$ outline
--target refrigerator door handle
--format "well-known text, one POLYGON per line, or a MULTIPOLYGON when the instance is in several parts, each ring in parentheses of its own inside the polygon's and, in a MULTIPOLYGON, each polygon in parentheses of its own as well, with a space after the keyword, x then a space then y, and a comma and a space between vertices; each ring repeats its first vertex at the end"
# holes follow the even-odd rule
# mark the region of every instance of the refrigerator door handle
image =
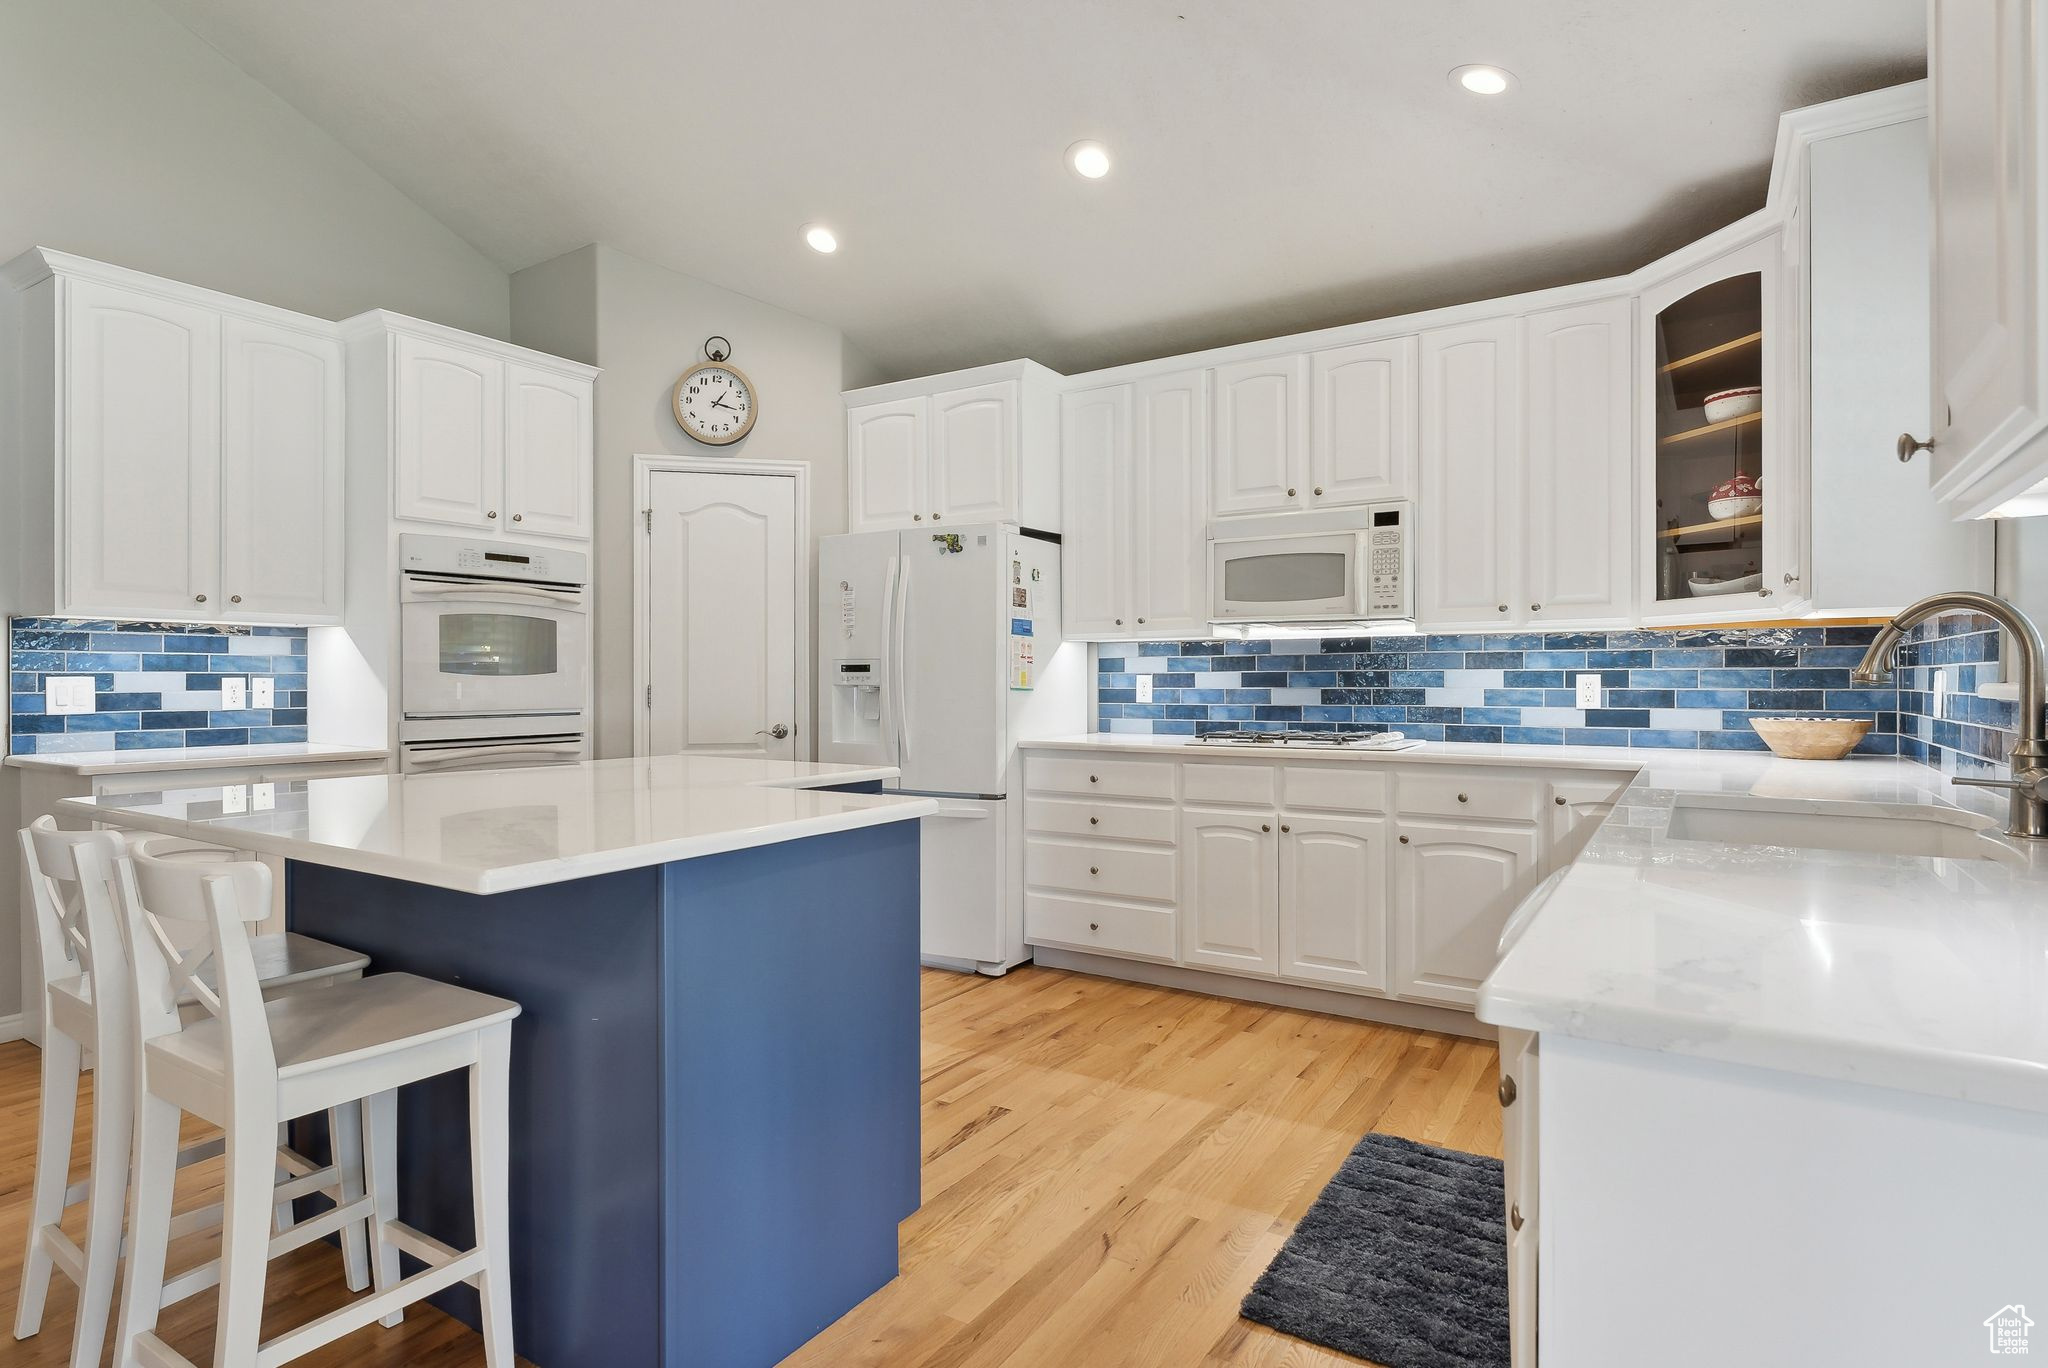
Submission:
POLYGON ((907 561, 898 557, 895 582, 894 629, 891 639, 894 658, 890 667, 896 699, 895 711, 898 742, 899 765, 907 766, 911 758, 907 712, 906 653, 905 646, 910 578, 907 561))

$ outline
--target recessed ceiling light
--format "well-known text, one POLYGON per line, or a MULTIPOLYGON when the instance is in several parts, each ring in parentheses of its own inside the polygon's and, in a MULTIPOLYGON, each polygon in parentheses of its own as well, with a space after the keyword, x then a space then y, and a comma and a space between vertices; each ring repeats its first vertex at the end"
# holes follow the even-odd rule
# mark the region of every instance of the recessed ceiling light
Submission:
POLYGON ((1509 91, 1515 83, 1513 75, 1501 68, 1482 64, 1468 64, 1453 69, 1448 76, 1453 84, 1471 93, 1483 95, 1497 95, 1509 91))
POLYGON ((1111 166, 1109 153, 1101 143, 1093 140, 1082 140, 1071 145, 1067 150, 1067 161, 1073 171, 1084 178, 1094 180, 1106 176, 1111 166))
POLYGON ((838 249, 839 241, 833 230, 823 224, 806 224, 802 231, 804 241, 815 251, 824 254, 834 253, 838 249))

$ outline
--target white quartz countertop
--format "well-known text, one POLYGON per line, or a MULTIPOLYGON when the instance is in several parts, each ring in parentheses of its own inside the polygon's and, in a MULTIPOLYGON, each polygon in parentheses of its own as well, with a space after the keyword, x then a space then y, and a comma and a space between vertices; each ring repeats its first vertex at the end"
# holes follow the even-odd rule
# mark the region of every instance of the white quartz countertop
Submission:
POLYGON ((390 753, 386 748, 318 743, 281 743, 232 746, 93 751, 6 756, 5 764, 18 768, 48 770, 83 776, 242 767, 389 759, 390 753))
POLYGON ((337 777, 63 800, 57 810, 70 817, 198 839, 227 847, 477 894, 495 893, 922 817, 938 811, 932 799, 809 791, 896 777, 893 768, 696 756, 674 756, 587 762, 568 766, 431 774, 337 777))
POLYGON ((1242 757, 1398 766, 1443 763, 1634 772, 1616 807, 1566 872, 1535 890, 1509 930, 1509 948, 1479 994, 1478 1017, 1497 1025, 2036 1111, 2048 1111, 2048 848, 2003 837, 2005 795, 1952 786, 1944 775, 1915 762, 1881 757, 1802 763, 1759 753, 1431 743, 1405 753, 1206 745, 1175 737, 1094 735, 1028 745, 1025 750, 1088 750, 1181 758, 1242 757), (1720 806, 1790 834, 1789 823, 1805 815, 1897 822, 1894 833, 1948 828, 1952 846, 1989 859, 1864 852, 1682 838, 1671 830, 1676 810, 1720 806))

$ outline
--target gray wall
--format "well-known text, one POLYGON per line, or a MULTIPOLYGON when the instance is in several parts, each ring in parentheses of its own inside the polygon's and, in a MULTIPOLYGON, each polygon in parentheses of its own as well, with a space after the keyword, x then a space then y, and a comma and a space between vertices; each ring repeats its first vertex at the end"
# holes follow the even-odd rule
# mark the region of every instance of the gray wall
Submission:
POLYGON ((832 327, 603 246, 579 249, 513 276, 513 341, 598 364, 596 440, 595 598, 595 728, 598 757, 631 755, 634 693, 632 645, 635 604, 632 547, 637 528, 632 486, 632 457, 640 453, 798 461, 811 465, 811 524, 814 537, 846 530, 844 423, 840 390, 870 381, 875 368, 832 327), (715 333, 731 340, 734 360, 759 391, 758 416, 750 435, 729 447, 707 448, 685 436, 668 407, 673 386, 682 371, 702 358, 702 342, 715 333))
POLYGON ((0 11, 0 261, 38 244, 332 319, 380 306, 500 338, 508 336, 509 276, 330 137, 146 0, 3 0, 0 11))

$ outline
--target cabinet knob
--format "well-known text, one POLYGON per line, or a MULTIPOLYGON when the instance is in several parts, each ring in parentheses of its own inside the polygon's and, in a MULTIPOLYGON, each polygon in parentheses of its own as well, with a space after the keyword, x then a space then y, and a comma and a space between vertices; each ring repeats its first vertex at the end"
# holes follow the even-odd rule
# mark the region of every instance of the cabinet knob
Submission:
POLYGON ((231 595, 230 599, 231 603, 238 604, 242 602, 242 596, 238 595, 231 595))
POLYGON ((1320 485, 1313 488, 1312 493, 1316 496, 1322 496, 1324 492, 1323 488, 1320 485))
POLYGON ((1461 803, 1469 803, 1469 795, 1463 792, 1457 793, 1457 801, 1461 803))
POLYGON ((1511 1075, 1504 1074, 1500 1077, 1497 1092, 1501 1106, 1505 1108, 1513 1105, 1518 1095, 1518 1090, 1515 1081, 1511 1075))
POLYGON ((1115 625, 1120 627, 1124 624, 1124 620, 1121 618, 1117 618, 1113 621, 1115 625))
POLYGON ((1089 825, 1099 825, 1099 817, 1091 816, 1089 819, 1089 825))
POLYGON ((1902 463, 1909 463, 1917 452, 1924 450, 1931 450, 1935 445, 1935 440, 1929 439, 1924 441, 1916 438, 1909 432, 1902 432, 1897 440, 1896 447, 1897 459, 1902 463))
POLYGON ((1092 784, 1099 782, 1098 777, 1099 776, 1091 775, 1089 777, 1089 782, 1092 784))
POLYGON ((207 596, 203 593, 195 596, 195 602, 204 604, 207 600, 207 596))
POLYGON ((1508 605, 1507 606, 1505 603, 1498 605, 1498 611, 1504 614, 1509 611, 1508 605))
POLYGON ((1757 591, 1760 598, 1769 598, 1773 592, 1767 588, 1761 588, 1757 591))
POLYGON ((1089 871, 1092 877, 1094 875, 1099 875, 1100 871, 1098 866, 1090 866, 1089 871))
POLYGON ((1271 825, 1262 823, 1261 828, 1262 832, 1270 833, 1271 829, 1271 825))
POLYGON ((1402 835, 1398 837, 1399 844, 1410 844, 1410 837, 1406 835, 1402 835))
POLYGON ((1791 585, 1798 583, 1799 577, 1796 573, 1788 571, 1783 575, 1784 584, 1791 585))
POLYGON ((1567 799, 1563 796, 1559 795, 1554 797, 1554 804, 1560 806, 1567 806, 1567 799))
POLYGON ((923 515, 919 514, 913 514, 914 521, 923 521, 923 515))
POLYGON ((932 520, 935 522, 941 520, 941 515, 935 512, 932 516, 932 520))
POLYGON ((1510 1205, 1509 1222, 1511 1229, 1518 1232, 1524 1226, 1524 1219, 1520 1211, 1518 1202, 1510 1205))
POLYGON ((1098 922, 1089 922, 1089 929, 1092 931, 1099 931, 1100 927, 1098 922))
POLYGON ((1296 496, 1297 492, 1296 488, 1290 486, 1287 490, 1287 494, 1290 498, 1296 496))
POLYGON ((523 522, 523 514, 515 513, 511 520, 515 522, 523 522))
POLYGON ((1136 620, 1139 625, 1144 625, 1148 619, 1140 615, 1136 620))
POLYGON ((1541 603, 1532 603, 1530 606, 1530 612, 1540 612, 1542 608, 1541 603))
POLYGON ((487 519, 496 520, 499 516, 497 510, 491 510, 486 513, 487 519))
POLYGON ((1281 830, 1283 834, 1291 832, 1291 825, 1283 823, 1281 826, 1281 830))

